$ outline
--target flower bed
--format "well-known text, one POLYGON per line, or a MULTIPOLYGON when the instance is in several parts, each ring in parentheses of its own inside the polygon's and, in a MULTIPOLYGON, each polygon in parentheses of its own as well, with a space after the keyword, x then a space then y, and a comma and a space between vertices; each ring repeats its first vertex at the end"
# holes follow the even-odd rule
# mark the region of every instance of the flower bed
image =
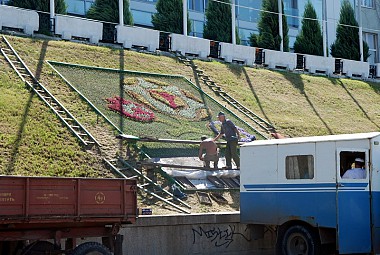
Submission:
POLYGON ((119 112, 120 113, 124 116, 131 119, 138 121, 145 122, 151 122, 154 120, 155 116, 153 112, 143 105, 141 104, 136 103, 132 101, 123 99, 118 96, 114 96, 116 97, 106 99, 108 102, 108 108, 113 111, 119 112))

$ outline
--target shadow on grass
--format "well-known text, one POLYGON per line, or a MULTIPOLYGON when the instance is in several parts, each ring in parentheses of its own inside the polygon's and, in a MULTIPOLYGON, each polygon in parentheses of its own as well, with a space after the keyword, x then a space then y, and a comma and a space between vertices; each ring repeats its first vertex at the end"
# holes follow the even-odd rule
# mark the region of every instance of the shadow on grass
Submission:
POLYGON ((18 129, 17 134, 16 140, 13 144, 13 146, 10 159, 8 164, 6 168, 6 173, 10 175, 11 174, 13 173, 16 160, 17 160, 19 149, 24 131, 31 105, 34 94, 35 93, 30 93, 29 99, 28 100, 25 106, 23 114, 21 118, 21 122, 18 129))
POLYGON ((334 134, 328 125, 321 116, 315 107, 305 91, 304 83, 301 77, 302 76, 298 74, 286 73, 286 74, 283 72, 278 72, 283 75, 283 77, 289 81, 295 88, 299 90, 300 94, 304 96, 306 100, 314 112, 317 117, 318 117, 325 127, 328 130, 329 134, 334 134))
POLYGON ((256 93, 251 80, 245 68, 243 66, 242 70, 243 72, 248 85, 252 92, 259 107, 261 112, 267 121, 272 124, 272 123, 267 115, 264 110, 261 103, 259 98, 257 94, 256 93))
MULTIPOLYGON (((351 98, 352 100, 357 106, 366 118, 373 124, 378 128, 380 128, 380 126, 372 120, 365 110, 364 109, 356 99, 353 95, 347 88, 344 84, 340 79, 331 79, 331 81, 334 85, 338 85, 342 87, 351 98)), ((379 88, 377 85, 377 88, 376 93, 379 93, 379 88)), ((369 85, 373 88, 375 87, 373 86, 369 85)))
POLYGON ((39 80, 41 76, 43 67, 44 66, 44 62, 46 55, 48 45, 49 41, 48 40, 44 40, 42 44, 40 55, 37 66, 35 76, 36 79, 39 80))
MULTIPOLYGON (((191 65, 192 69, 196 87, 203 91, 200 83, 198 74, 197 74, 195 66, 192 60, 191 61, 191 65)), ((210 109, 207 104, 207 102, 205 98, 205 96, 203 92, 200 92, 201 99, 204 105, 205 105, 205 109, 207 110, 207 115, 208 113, 209 118, 207 118, 208 121, 212 121, 212 113, 210 109)))

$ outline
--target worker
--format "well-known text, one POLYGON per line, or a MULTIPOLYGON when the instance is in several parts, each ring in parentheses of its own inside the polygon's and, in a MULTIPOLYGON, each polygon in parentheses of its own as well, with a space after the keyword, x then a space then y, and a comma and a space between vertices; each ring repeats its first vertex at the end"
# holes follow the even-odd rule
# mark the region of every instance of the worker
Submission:
POLYGON ((198 155, 200 160, 204 161, 204 167, 208 168, 209 170, 210 166, 210 163, 212 160, 214 169, 218 169, 218 167, 219 155, 217 146, 213 139, 209 138, 205 135, 201 135, 201 141, 199 151, 199 155, 198 155), (204 149, 205 151, 204 155, 203 153, 204 149))

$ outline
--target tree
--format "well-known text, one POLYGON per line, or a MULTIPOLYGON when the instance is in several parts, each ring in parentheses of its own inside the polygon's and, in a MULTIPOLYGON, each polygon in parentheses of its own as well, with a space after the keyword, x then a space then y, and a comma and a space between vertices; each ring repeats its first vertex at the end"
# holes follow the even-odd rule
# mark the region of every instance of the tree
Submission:
MULTIPOLYGON (((87 18, 104 21, 108 22, 119 23, 119 0, 96 0, 94 4, 91 6, 86 15, 87 18)), ((129 6, 129 0, 123 0, 123 4, 124 22, 125 25, 133 25, 133 19, 129 6)))
POLYGON ((297 53, 301 53, 306 54, 323 56, 323 38, 321 30, 320 25, 317 19, 317 14, 312 4, 309 0, 305 6, 305 8, 302 23, 302 29, 296 38, 294 45, 294 51, 297 53))
MULTIPOLYGON (((50 0, 9 0, 8 5, 14 6, 22 8, 29 9, 46 12, 50 12, 50 0)), ((66 11, 67 7, 64 0, 55 0, 55 13, 64 14, 66 14, 66 11)))
MULTIPOLYGON (((153 25, 156 30, 180 34, 183 34, 183 4, 182 0, 157 0, 156 7, 157 13, 152 15, 152 21, 153 25)), ((191 23, 188 14, 187 16, 187 29, 188 35, 191 31, 191 23)))
POLYGON ((204 26, 204 38, 212 40, 230 43, 232 42, 232 21, 231 8, 231 4, 230 0, 220 0, 218 1, 208 1, 208 7, 205 14, 206 18, 206 22, 204 26))
MULTIPOLYGON (((344 0, 341 7, 339 23, 337 27, 336 40, 331 46, 331 54, 333 57, 354 60, 360 60, 359 31, 357 20, 356 22, 354 10, 348 0, 344 0)), ((365 62, 369 56, 369 48, 367 43, 363 42, 363 58, 365 62)))
MULTIPOLYGON (((269 49, 276 50, 280 50, 281 38, 279 34, 279 27, 278 14, 279 10, 278 5, 278 0, 263 0, 262 9, 259 20, 258 25, 259 35, 251 34, 250 39, 251 46, 269 49)), ((283 48, 285 52, 289 51, 289 46, 288 27, 286 17, 285 15, 282 16, 283 38, 283 48)), ((282 13, 284 13, 284 8, 283 1, 281 1, 282 5, 282 13)))

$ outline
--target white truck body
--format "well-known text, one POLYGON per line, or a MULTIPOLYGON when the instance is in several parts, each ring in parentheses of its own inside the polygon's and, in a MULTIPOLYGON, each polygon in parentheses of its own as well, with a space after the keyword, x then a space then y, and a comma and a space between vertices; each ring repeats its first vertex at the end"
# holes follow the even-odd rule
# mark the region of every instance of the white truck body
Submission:
POLYGON ((335 243, 335 248, 340 254, 363 253, 380 253, 380 132, 336 135, 254 141, 241 146, 241 175, 240 200, 241 222, 255 226, 277 226, 277 248, 281 250, 286 254, 319 254, 310 252, 313 246, 306 252, 298 251, 295 243, 288 239, 298 235, 307 244, 311 242, 320 243, 335 243), (345 171, 350 168, 356 158, 361 158, 365 160, 366 179, 346 179, 342 178, 345 171), (309 232, 312 240, 308 240, 308 235, 303 232, 309 232), (285 251, 290 251, 293 243, 294 253, 285 251))

